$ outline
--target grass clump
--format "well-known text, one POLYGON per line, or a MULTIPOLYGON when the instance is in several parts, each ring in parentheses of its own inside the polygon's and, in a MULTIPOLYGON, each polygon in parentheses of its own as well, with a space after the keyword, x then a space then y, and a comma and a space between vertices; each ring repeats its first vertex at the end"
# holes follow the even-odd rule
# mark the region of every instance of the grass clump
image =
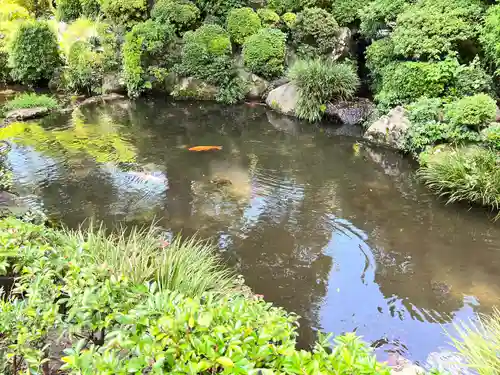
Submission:
POLYGON ((356 71, 352 65, 333 62, 328 60, 315 59, 313 60, 301 60, 293 65, 288 74, 290 79, 297 88, 299 97, 296 109, 296 114, 299 118, 307 120, 311 122, 318 121, 322 116, 326 108, 326 103, 333 99, 349 99, 354 95, 359 85, 359 80, 356 71))
POLYGON ((421 159, 423 164, 419 171, 420 176, 428 187, 447 199, 448 203, 460 201, 466 201, 488 207, 497 212, 500 208, 500 155, 492 150, 475 146, 454 149, 447 149, 432 153, 425 154, 421 159))
POLYGON ((491 315, 480 315, 477 322, 473 321, 466 323, 456 324, 455 328, 458 333, 456 337, 450 336, 454 345, 462 359, 466 368, 474 371, 480 375, 497 375, 500 368, 500 356, 498 355, 500 346, 500 311, 496 308, 491 315))
POLYGON ((59 105, 56 99, 50 96, 43 94, 40 95, 35 93, 24 93, 17 96, 11 100, 7 102, 4 106, 4 110, 7 111, 40 107, 44 107, 50 109, 58 109, 59 105))

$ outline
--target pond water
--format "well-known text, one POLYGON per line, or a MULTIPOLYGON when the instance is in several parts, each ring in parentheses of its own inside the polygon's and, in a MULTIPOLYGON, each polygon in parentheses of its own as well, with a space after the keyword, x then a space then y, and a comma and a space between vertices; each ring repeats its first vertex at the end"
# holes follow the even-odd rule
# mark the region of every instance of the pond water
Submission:
POLYGON ((14 171, 16 192, 43 206, 50 215, 73 227, 91 216, 111 226, 118 223, 141 224, 155 221, 173 233, 194 234, 217 241, 228 263, 244 276, 248 285, 271 301, 301 315, 300 344, 304 347, 312 343, 318 330, 337 334, 354 330, 376 346, 379 357, 384 361, 392 350, 425 365, 433 353, 449 349, 443 328, 452 329, 451 322, 472 317, 475 312, 488 312, 500 297, 500 229, 483 210, 470 210, 462 206, 447 206, 432 196, 416 179, 414 164, 399 155, 356 142, 356 130, 345 128, 321 128, 282 117, 259 106, 244 105, 228 108, 206 103, 171 103, 151 99, 133 103, 123 102, 80 109, 70 115, 48 118, 40 122, 13 125, 0 131, 2 137, 12 144, 7 159, 14 171), (187 151, 188 146, 217 145, 223 147, 221 151, 199 153, 187 151))

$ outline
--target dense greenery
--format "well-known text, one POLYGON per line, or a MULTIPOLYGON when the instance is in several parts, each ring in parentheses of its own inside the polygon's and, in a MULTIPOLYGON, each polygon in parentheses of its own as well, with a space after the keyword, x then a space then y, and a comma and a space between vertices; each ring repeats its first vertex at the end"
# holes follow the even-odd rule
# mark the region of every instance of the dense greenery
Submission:
POLYGON ((55 109, 59 107, 58 103, 56 99, 50 96, 44 95, 38 95, 35 93, 25 93, 18 95, 4 104, 2 108, 6 111, 39 107, 44 107, 48 109, 55 109))
POLYGON ((195 26, 200 16, 200 12, 196 6, 190 0, 161 0, 156 2, 151 13, 151 18, 159 23, 172 23, 176 28, 179 33, 189 30, 195 26))
POLYGON ((91 44, 85 41, 78 41, 71 45, 69 53, 66 71, 64 77, 66 88, 75 92, 83 92, 87 94, 96 94, 100 92, 102 86, 103 70, 102 55, 94 51, 91 44))
POLYGON ((226 272, 217 264, 210 247, 197 241, 167 243, 153 229, 106 237, 102 229, 89 232, 75 232, 59 231, 9 218, 0 221, 0 274, 17 275, 13 291, 0 301, 0 372, 15 374, 22 372, 43 373, 51 361, 63 360, 63 370, 70 374, 173 373, 240 373, 244 374, 269 373, 302 374, 306 368, 308 373, 367 374, 389 375, 389 369, 377 362, 367 347, 353 334, 337 337, 333 351, 327 347, 327 340, 323 340, 310 352, 296 349, 296 316, 248 294, 226 272), (60 334, 70 339, 64 354, 58 352, 49 359, 48 354, 60 334), (186 279, 186 271, 197 273, 186 279), (206 284, 206 276, 213 284, 206 284), (223 291, 222 286, 231 287, 223 291))
POLYGON ((279 30, 270 28, 261 30, 257 33, 247 38, 243 47, 243 56, 246 67, 252 72, 267 78, 271 78, 279 76, 283 74, 284 70, 286 46, 286 35, 279 30))
POLYGON ((258 14, 251 8, 246 7, 244 8, 233 9, 229 14, 227 20, 227 29, 230 35, 233 42, 241 45, 244 43, 246 38, 256 33, 262 27, 260 18, 258 14))

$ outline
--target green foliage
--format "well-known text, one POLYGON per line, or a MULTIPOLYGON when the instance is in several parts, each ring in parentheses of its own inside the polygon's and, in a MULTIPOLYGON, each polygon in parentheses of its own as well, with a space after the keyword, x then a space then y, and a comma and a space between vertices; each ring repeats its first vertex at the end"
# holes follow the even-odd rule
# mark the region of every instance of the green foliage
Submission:
POLYGON ((453 344, 463 361, 464 372, 472 370, 480 375, 495 375, 500 367, 500 358, 497 353, 500 347, 500 311, 495 308, 491 315, 480 314, 477 320, 455 324, 454 327, 457 334, 452 336, 448 331, 447 334, 452 340, 453 344))
POLYGON ((365 37, 376 38, 379 32, 384 29, 391 29, 394 25, 397 17, 408 5, 409 1, 405 0, 374 0, 366 3, 364 7, 360 8, 359 15, 361 22, 360 27, 360 31, 365 37))
POLYGON ((257 10, 257 13, 264 27, 273 27, 277 26, 280 21, 280 16, 274 11, 268 8, 262 8, 257 10))
POLYGON ((154 4, 151 14, 151 18, 159 23, 169 23, 173 24, 178 32, 183 32, 188 30, 195 26, 200 16, 200 11, 190 0, 161 0, 154 4))
POLYGON ((39 95, 35 93, 23 93, 18 95, 4 104, 4 109, 7 111, 39 107, 44 107, 50 109, 56 109, 59 107, 58 103, 56 99, 50 96, 44 95, 39 95))
POLYGON ((212 18, 217 21, 216 23, 222 26, 226 24, 226 19, 230 11, 233 9, 242 7, 246 5, 246 1, 242 0, 195 0, 194 2, 201 11, 204 16, 212 18))
POLYGON ((14 80, 28 84, 32 84, 42 80, 49 80, 54 72, 61 64, 56 36, 47 23, 42 21, 33 21, 21 24, 16 30, 8 47, 9 55, 9 66, 11 69, 11 75, 14 80))
POLYGON ((106 17, 116 24, 132 27, 135 23, 145 20, 147 17, 147 0, 101 0, 101 8, 106 17))
POLYGON ((258 32, 262 28, 261 21, 257 13, 250 8, 245 7, 243 8, 234 9, 229 12, 227 20, 227 29, 231 37, 232 41, 237 44, 242 45, 246 38, 258 32))
POLYGON ((370 70, 370 74, 373 86, 376 92, 380 88, 382 75, 385 69, 391 66, 391 63, 394 62, 394 46, 390 38, 384 38, 373 42, 373 43, 368 46, 365 53, 366 57, 366 67, 370 70))
POLYGON ((72 46, 69 53, 67 65, 64 75, 64 80, 67 86, 67 89, 77 93, 92 94, 99 94, 101 91, 103 72, 102 55, 92 50, 90 43, 83 41, 77 41, 72 46))
POLYGON ((476 146, 464 148, 445 150, 426 155, 424 164, 419 171, 419 174, 427 186, 442 196, 447 197, 448 202, 465 201, 489 207, 497 212, 500 208, 500 181, 499 154, 495 151, 476 146))
POLYGON ((144 90, 152 88, 152 79, 160 80, 164 79, 169 70, 175 64, 175 32, 174 27, 170 24, 161 24, 151 20, 135 25, 130 32, 126 34, 123 50, 123 73, 129 96, 136 97, 141 94, 144 90))
POLYGON ((485 145, 489 147, 498 151, 500 151, 500 123, 492 123, 481 132, 482 141, 486 144, 485 145))
POLYGON ((476 57, 469 65, 460 65, 455 68, 453 81, 449 90, 449 95, 455 97, 470 96, 479 93, 493 93, 493 79, 481 66, 479 59, 476 57))
POLYGON ((27 9, 17 4, 13 3, 0 3, 0 22, 12 21, 19 20, 26 20, 30 18, 30 15, 27 9))
POLYGON ((417 101, 411 104, 407 108, 408 118, 412 124, 420 123, 424 123, 432 121, 441 121, 443 117, 443 100, 438 98, 432 98, 422 97, 417 101))
POLYGON ((56 17, 58 21, 66 22, 70 22, 75 20, 82 15, 82 6, 80 0, 57 0, 56 17))
POLYGON ((500 5, 494 5, 488 8, 480 35, 480 39, 485 55, 490 62, 494 64, 497 69, 500 67, 500 5))
POLYGON ((305 55, 316 54, 325 54, 331 51, 335 44, 339 27, 333 16, 325 10, 320 8, 306 8, 298 14, 295 24, 292 30, 293 41, 298 46, 299 52, 305 55))
POLYGON ((245 65, 254 73, 268 78, 272 78, 283 74, 284 68, 286 47, 285 49, 286 35, 278 29, 262 29, 256 34, 247 38, 243 47, 243 57, 245 65))
POLYGON ((295 24, 297 19, 297 15, 294 13, 288 12, 284 14, 283 14, 281 18, 288 29, 292 29, 293 28, 295 24))
POLYGON ((296 111, 296 115, 300 118, 305 119, 311 122, 317 121, 321 118, 326 107, 326 103, 333 99, 349 99, 354 95, 359 85, 359 79, 354 68, 351 64, 341 64, 326 60, 315 59, 313 60, 299 61, 293 65, 288 74, 289 78, 297 88, 299 95, 296 111))
MULTIPOLYGON (((13 175, 12 171, 8 168, 4 160, 3 159, 1 163, 0 161, 0 189, 3 191, 11 191, 13 184, 13 175)), ((0 263, 0 269, 2 266, 0 261, 0 263)))
POLYGON ((392 36, 396 53, 409 58, 432 58, 437 59, 449 55, 452 51, 456 51, 459 43, 474 39, 478 33, 478 29, 481 19, 483 7, 479 1, 463 0, 419 0, 408 7, 397 17, 397 24, 392 36))
MULTIPOLYGON (((52 14, 53 10, 52 1, 50 0, 14 0, 13 2, 25 8, 29 12, 37 17, 48 16, 52 14)), ((2 2, 2 8, 4 3, 2 2)), ((9 2, 8 0, 4 2, 9 2)))
POLYGON ((444 116, 447 121, 456 126, 466 126, 478 130, 482 129, 495 120, 496 116, 496 101, 488 95, 484 94, 477 94, 477 95, 466 97, 446 105, 444 116))
POLYGON ((301 4, 300 0, 269 0, 267 3, 267 7, 270 9, 274 10, 277 14, 281 15, 287 12, 294 12, 300 10, 301 6, 301 4))
POLYGON ((338 23, 342 26, 346 26, 352 23, 358 19, 358 15, 359 11, 367 2, 364 0, 332 0, 332 13, 338 23))
POLYGON ((82 9, 82 15, 86 17, 91 19, 95 19, 100 15, 101 11, 101 6, 99 0, 80 0, 81 5, 82 9))

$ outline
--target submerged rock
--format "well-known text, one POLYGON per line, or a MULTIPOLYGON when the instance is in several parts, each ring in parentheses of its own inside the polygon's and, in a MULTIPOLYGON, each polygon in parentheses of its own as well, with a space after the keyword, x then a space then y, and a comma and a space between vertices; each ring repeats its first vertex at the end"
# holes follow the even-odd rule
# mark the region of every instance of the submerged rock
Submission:
POLYGON ((179 82, 175 85, 171 94, 171 95, 177 99, 185 99, 208 100, 215 100, 218 92, 218 88, 203 81, 192 77, 185 78, 181 78, 179 82))
POLYGON ((328 103, 326 108, 325 115, 346 125, 356 125, 361 124, 370 118, 376 107, 369 99, 363 98, 357 98, 349 101, 340 101, 333 103, 328 103))
POLYGON ((126 99, 126 97, 122 95, 114 93, 109 93, 111 94, 105 94, 97 96, 90 97, 79 103, 79 106, 83 106, 95 104, 100 103, 126 99))
POLYGON ((5 115, 5 122, 20 121, 24 121, 43 117, 49 114, 50 110, 45 107, 37 107, 31 108, 21 109, 10 111, 5 115))
POLYGON ((381 117, 369 126, 368 130, 364 133, 364 138, 375 143, 390 147, 399 150, 403 150, 404 146, 404 139, 410 124, 410 123, 405 110, 402 106, 398 106, 390 111, 388 114, 381 117))
POLYGON ((298 92, 296 87, 291 83, 287 83, 272 90, 268 95, 266 99, 266 104, 271 108, 281 113, 288 115, 295 115, 295 110, 297 105, 298 99, 298 92))

